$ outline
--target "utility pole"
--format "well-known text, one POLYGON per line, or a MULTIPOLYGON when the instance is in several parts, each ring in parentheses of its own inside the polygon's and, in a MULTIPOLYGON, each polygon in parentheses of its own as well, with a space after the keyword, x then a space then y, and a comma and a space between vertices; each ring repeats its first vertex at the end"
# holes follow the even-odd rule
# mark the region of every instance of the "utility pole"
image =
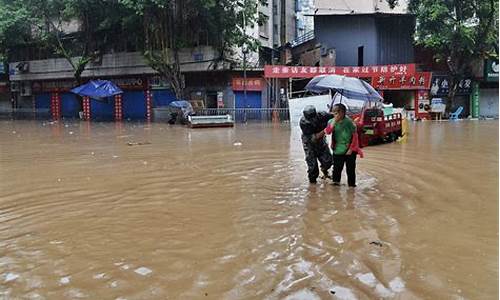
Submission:
POLYGON ((246 39, 246 22, 245 13, 243 10, 243 19, 244 39, 245 39, 244 43, 242 47, 243 57, 243 71, 244 83, 243 81, 244 87, 243 85, 244 90, 243 107, 244 111, 243 122, 246 123, 247 121, 246 109, 247 103, 247 84, 246 63, 246 58, 248 51, 248 47, 246 39))
POLYGON ((248 50, 246 46, 246 44, 244 44, 243 47, 243 70, 244 84, 243 89, 244 87, 244 96, 243 100, 244 114, 244 120, 243 120, 246 124, 247 120, 246 110, 247 104, 247 82, 246 63, 246 57, 248 50))

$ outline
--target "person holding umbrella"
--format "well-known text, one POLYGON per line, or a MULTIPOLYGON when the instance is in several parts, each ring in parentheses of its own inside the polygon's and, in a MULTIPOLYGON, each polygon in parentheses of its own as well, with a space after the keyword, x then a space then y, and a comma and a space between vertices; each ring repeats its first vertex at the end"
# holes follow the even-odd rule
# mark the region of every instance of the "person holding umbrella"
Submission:
POLYGON ((355 123, 346 115, 347 108, 342 102, 342 97, 364 101, 372 101, 379 102, 384 100, 373 87, 364 81, 357 78, 335 75, 321 75, 313 78, 306 86, 306 90, 313 92, 318 93, 335 91, 340 94, 340 103, 335 104, 332 108, 334 118, 330 120, 323 134, 332 134, 333 166, 332 180, 334 185, 340 185, 342 171, 345 164, 348 178, 348 184, 351 188, 356 186, 356 176, 355 172, 357 155, 364 156, 359 146, 359 140, 355 123))
POLYGON ((333 106, 333 113, 334 117, 328 124, 324 131, 325 134, 332 134, 332 142, 331 146, 333 153, 333 167, 332 180, 334 185, 340 185, 342 171, 345 164, 348 180, 348 187, 356 187, 356 176, 355 172, 356 164, 356 157, 358 154, 363 158, 363 153, 359 146, 359 142, 356 125, 354 123, 350 118, 346 116, 346 106, 339 103, 333 106))

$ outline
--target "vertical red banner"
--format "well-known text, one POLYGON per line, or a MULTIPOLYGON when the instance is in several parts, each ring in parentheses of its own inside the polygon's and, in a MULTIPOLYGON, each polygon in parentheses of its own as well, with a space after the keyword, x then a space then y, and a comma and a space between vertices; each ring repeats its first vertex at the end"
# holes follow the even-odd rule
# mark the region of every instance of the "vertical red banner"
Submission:
POLYGON ((55 119, 55 106, 54 95, 52 92, 50 100, 50 107, 52 119, 55 119))
POLYGON ((51 94, 51 108, 52 118, 55 120, 59 120, 61 116, 61 103, 60 94, 56 91, 51 94))
POLYGON ((88 121, 89 120, 91 119, 90 99, 89 97, 83 97, 83 114, 84 120, 88 121))
POLYGON ((150 90, 147 90, 146 93, 146 118, 149 123, 151 121, 152 113, 152 95, 150 90))
POLYGON ((120 93, 119 95, 115 95, 115 121, 120 121, 123 119, 122 102, 122 96, 120 93))

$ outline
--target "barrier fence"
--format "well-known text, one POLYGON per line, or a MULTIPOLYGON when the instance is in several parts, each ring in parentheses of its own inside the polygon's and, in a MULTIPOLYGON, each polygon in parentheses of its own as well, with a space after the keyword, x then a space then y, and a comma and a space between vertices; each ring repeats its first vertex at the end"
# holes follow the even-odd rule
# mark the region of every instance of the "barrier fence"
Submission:
POLYGON ((206 116, 211 115, 231 115, 233 119, 237 122, 250 121, 289 121, 290 119, 289 112, 288 108, 224 108, 217 109, 213 108, 207 108, 203 109, 196 110, 196 115, 206 116))
MULTIPOLYGON (((231 115, 231 116, 235 122, 244 122, 245 120, 249 122, 269 122, 273 121, 280 122, 286 122, 290 120, 289 112, 288 108, 223 108, 218 109, 214 108, 207 108, 203 109, 198 109, 195 111, 196 115, 206 116, 213 115, 231 115)), ((4 118, 17 119, 41 119, 50 120, 53 116, 50 109, 17 108, 19 109, 0 109, 0 116, 4 118)), ((159 118, 155 117, 156 121, 161 122, 165 119, 159 118)))

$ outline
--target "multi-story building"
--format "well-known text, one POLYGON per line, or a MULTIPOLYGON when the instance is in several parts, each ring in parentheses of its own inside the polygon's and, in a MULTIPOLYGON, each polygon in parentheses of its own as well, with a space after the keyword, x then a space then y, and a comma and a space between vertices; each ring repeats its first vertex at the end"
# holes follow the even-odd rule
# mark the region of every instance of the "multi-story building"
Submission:
POLYGON ((314 31, 314 17, 313 19, 314 11, 314 0, 297 0, 296 3, 297 4, 296 11, 296 36, 298 37, 303 36, 308 33, 314 31))
MULTIPOLYGON (((231 107, 245 107, 258 108, 270 106, 269 97, 270 89, 262 77, 263 64, 272 63, 279 55, 277 48, 295 38, 295 4, 293 0, 269 0, 267 4, 258 8, 267 17, 267 21, 261 26, 249 24, 246 33, 260 41, 262 46, 260 51, 248 54, 246 67, 247 75, 247 84, 242 84, 243 72, 243 57, 241 49, 236 49, 236 63, 223 63, 216 66, 214 62, 219 58, 217 51, 208 44, 201 44, 197 47, 181 50, 180 54, 181 70, 184 76, 185 86, 185 97, 189 100, 195 100, 206 108, 231 107), (247 90, 245 99, 243 89, 247 90)), ((42 53, 36 49, 25 49, 18 52, 18 59, 9 63, 9 78, 11 82, 11 91, 14 96, 18 108, 31 108, 40 111, 59 111, 60 116, 69 118, 78 117, 80 109, 79 99, 69 91, 75 84, 72 67, 66 59, 57 57, 52 53, 42 53)), ((112 49, 96 60, 89 63, 82 74, 83 79, 110 79, 124 90, 121 102, 121 111, 124 119, 144 119, 156 107, 168 105, 175 97, 168 82, 161 80, 156 72, 148 65, 140 52, 136 51, 133 46, 128 49, 112 49)), ((93 119, 112 119, 116 117, 115 103, 91 100, 90 110, 93 119)), ((78 25, 66 27, 67 34, 78 31, 78 25)))
POLYGON ((413 34, 415 27, 415 17, 406 12, 406 5, 404 1, 394 8, 390 8, 386 1, 370 0, 344 1, 340 0, 316 0, 316 8, 314 12, 315 34, 316 41, 320 43, 325 50, 334 49, 336 59, 334 63, 338 66, 357 66, 391 64, 409 63, 414 61, 413 34))

